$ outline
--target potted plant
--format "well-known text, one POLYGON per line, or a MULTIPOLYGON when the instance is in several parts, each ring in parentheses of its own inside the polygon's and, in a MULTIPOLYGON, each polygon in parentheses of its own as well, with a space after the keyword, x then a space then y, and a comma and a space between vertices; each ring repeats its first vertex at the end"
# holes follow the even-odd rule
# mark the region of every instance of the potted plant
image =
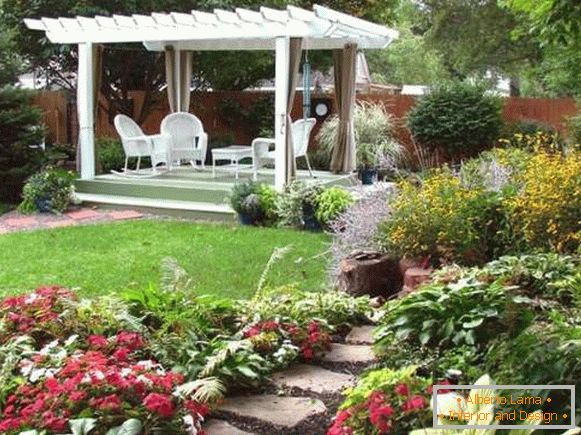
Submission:
POLYGON ((252 225, 260 221, 262 213, 260 203, 260 199, 258 195, 259 187, 257 183, 251 181, 244 183, 236 184, 233 189, 230 195, 230 206, 237 212, 239 221, 243 225, 252 225))
POLYGON ((360 143, 357 148, 357 157, 359 172, 362 184, 367 185, 372 185, 377 177, 378 169, 378 151, 375 145, 368 143, 360 143))
POLYGON ((74 178, 74 173, 65 170, 48 167, 35 174, 28 179, 23 189, 23 200, 18 209, 24 213, 31 213, 35 212, 60 214, 67 210, 73 200, 74 190, 73 182, 74 178))

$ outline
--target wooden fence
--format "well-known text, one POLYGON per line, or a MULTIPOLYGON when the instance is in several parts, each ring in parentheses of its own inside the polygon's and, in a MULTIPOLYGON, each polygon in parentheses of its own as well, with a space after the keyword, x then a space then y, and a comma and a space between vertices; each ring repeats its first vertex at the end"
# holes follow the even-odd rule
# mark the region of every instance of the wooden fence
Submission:
MULTIPOLYGON (((195 114, 201 119, 210 138, 231 137, 236 143, 249 144, 253 137, 249 126, 231 119, 226 119, 219 107, 227 100, 235 102, 243 108, 248 108, 259 99, 269 95, 265 92, 220 92, 192 92, 190 112, 195 114)), ((569 98, 559 99, 544 99, 511 97, 504 99, 503 117, 506 122, 513 122, 523 120, 532 120, 544 123, 560 131, 564 131, 566 118, 577 112, 575 101, 569 98)), ((45 91, 37 94, 34 101, 43 111, 43 119, 48 131, 48 141, 54 143, 76 143, 78 128, 75 101, 61 91, 45 91)), ((375 94, 360 94, 357 100, 383 103, 396 120, 396 135, 401 142, 410 146, 410 133, 405 126, 405 117, 416 101, 416 97, 401 95, 375 94)), ((164 94, 155 95, 156 101, 141 124, 145 133, 156 133, 163 118, 170 111, 164 94)), ((95 128, 97 137, 117 137, 112 122, 114 115, 107 100, 101 94, 95 128)), ((139 112, 144 96, 144 92, 136 91, 131 93, 135 115, 139 112)), ((302 116, 302 94, 298 92, 294 103, 293 117, 297 118, 302 116)), ((326 99, 331 105, 331 114, 334 110, 333 96, 327 94, 326 99)))

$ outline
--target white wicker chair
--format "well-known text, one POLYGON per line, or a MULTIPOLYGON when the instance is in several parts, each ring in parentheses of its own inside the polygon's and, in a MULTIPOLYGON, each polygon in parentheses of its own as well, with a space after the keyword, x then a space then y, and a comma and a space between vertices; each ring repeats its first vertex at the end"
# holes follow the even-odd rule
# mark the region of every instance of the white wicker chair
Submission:
POLYGON ((189 113, 183 112, 177 112, 169 115, 164 118, 161 124, 161 133, 171 137, 171 141, 169 153, 169 163, 170 167, 175 161, 179 165, 182 160, 187 160, 196 168, 196 161, 200 161, 204 169, 207 150, 208 136, 205 132, 201 121, 195 116, 189 113))
POLYGON ((114 119, 114 124, 118 134, 120 136, 125 155, 125 165, 122 173, 115 171, 112 172, 124 175, 147 175, 144 170, 140 172, 141 157, 150 157, 151 161, 152 169, 149 174, 157 175, 157 166, 162 163, 167 163, 167 144, 161 135, 145 135, 141 128, 129 117, 120 113, 114 119), (129 158, 137 158, 136 170, 128 170, 128 162, 129 158))
MULTIPOLYGON (((310 176, 313 177, 313 173, 307 153, 311 132, 316 123, 316 118, 308 118, 295 121, 292 125, 292 136, 295 160, 303 156, 306 160, 310 176)), ((270 145, 274 144, 275 140, 268 138, 257 138, 252 141, 253 155, 253 159, 254 179, 257 179, 258 170, 265 163, 275 161, 275 151, 269 151, 270 145)))

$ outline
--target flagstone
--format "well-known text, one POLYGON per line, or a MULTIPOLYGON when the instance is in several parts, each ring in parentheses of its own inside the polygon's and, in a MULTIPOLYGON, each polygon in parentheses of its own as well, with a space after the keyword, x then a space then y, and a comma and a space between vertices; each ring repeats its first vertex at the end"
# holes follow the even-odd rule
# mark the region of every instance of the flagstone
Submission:
POLYGON ((203 427, 204 431, 209 435, 254 435, 250 433, 239 429, 234 426, 223 420, 217 419, 210 419, 203 427))
POLYGON ((349 386, 355 384, 355 377, 347 374, 335 372, 316 366, 304 364, 297 364, 283 371, 275 373, 272 378, 274 383, 280 388, 288 387, 295 388, 320 394, 339 393, 349 386))
POLYGON ((331 346, 331 350, 321 355, 321 360, 326 362, 360 364, 367 364, 371 363, 375 360, 375 356, 372 347, 368 345, 349 345, 334 343, 331 346))
POLYGON ((353 327, 347 336, 345 340, 347 344, 362 344, 369 345, 374 343, 373 334, 374 326, 366 325, 364 326, 359 326, 353 327))

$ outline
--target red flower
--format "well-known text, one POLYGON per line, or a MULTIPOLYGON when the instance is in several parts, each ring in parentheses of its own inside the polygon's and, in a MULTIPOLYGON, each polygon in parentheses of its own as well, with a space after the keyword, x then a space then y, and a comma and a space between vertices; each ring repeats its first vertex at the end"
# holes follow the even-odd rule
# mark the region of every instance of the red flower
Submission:
POLYGON ((333 425, 337 425, 341 426, 345 421, 349 419, 352 415, 349 409, 348 410, 344 410, 339 412, 336 417, 333 425))
POLYGON ((207 404, 200 404, 199 402, 195 401, 188 401, 183 405, 195 416, 200 416, 205 417, 209 412, 209 408, 207 404))
POLYGON ((328 430, 327 435, 353 435, 353 430, 349 427, 336 426, 334 425, 328 430))
POLYGON ((418 409, 422 409, 426 407, 426 401, 424 397, 420 395, 414 395, 402 405, 402 409, 405 411, 412 411, 418 409))
POLYGON ((100 335, 90 335, 87 340, 89 344, 89 346, 96 349, 100 349, 105 347, 108 345, 108 341, 104 336, 100 335))
POLYGON ((409 387, 405 384, 402 383, 397 385, 394 390, 396 394, 403 396, 408 396, 409 394, 409 387))
POLYGON ((129 348, 127 348, 122 347, 118 349, 112 354, 113 358, 114 358, 121 362, 126 362, 131 352, 129 348))
POLYGON ((117 334, 116 338, 116 342, 120 345, 125 346, 131 350, 135 350, 143 347, 144 343, 143 339, 138 333, 123 331, 117 334))
MULTIPOLYGON (((436 385, 453 385, 451 382, 446 379, 443 380, 438 382, 436 385)), ((451 392, 453 390, 445 389, 438 389, 438 393, 441 394, 443 394, 451 392)), ((428 386, 426 393, 431 395, 433 392, 433 386, 428 386)))
POLYGON ((83 391, 74 391, 69 394, 69 398, 72 402, 76 403, 81 401, 85 399, 87 397, 87 393, 83 391))
POLYGON ((168 418, 172 416, 174 412, 174 406, 172 401, 170 397, 166 395, 155 393, 149 393, 143 401, 144 406, 149 410, 158 414, 163 417, 168 418))
POLYGON ((370 420, 373 425, 382 433, 387 433, 391 427, 390 418, 393 415, 394 411, 392 407, 388 405, 384 405, 373 409, 370 413, 370 420))
POLYGON ((314 357, 314 353, 313 349, 309 347, 306 347, 302 349, 302 354, 305 359, 311 359, 314 357))
POLYGON ((385 395, 381 392, 379 391, 375 391, 370 394, 367 403, 368 408, 371 410, 375 409, 383 405, 386 400, 386 399, 385 395))

